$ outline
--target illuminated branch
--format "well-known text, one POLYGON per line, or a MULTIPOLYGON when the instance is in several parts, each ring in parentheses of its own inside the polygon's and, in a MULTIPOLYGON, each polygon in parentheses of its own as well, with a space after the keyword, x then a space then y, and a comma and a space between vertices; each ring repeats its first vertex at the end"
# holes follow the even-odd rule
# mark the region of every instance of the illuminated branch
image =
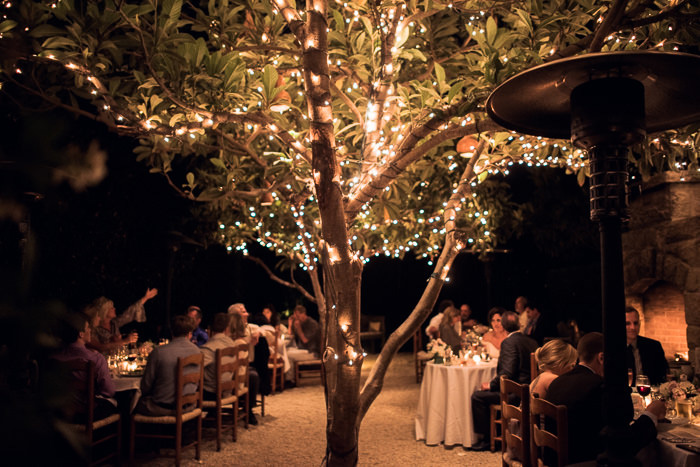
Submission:
POLYGON ((447 203, 443 217, 445 221, 445 228, 448 233, 456 230, 455 224, 456 214, 457 210, 462 207, 466 198, 470 196, 472 191, 471 183, 475 175, 474 168, 478 160, 486 145, 486 141, 482 139, 479 143, 474 153, 470 159, 461 176, 457 187, 447 203))
POLYGON ((393 92, 392 79, 394 75, 393 57, 396 52, 395 47, 396 35, 401 16, 396 12, 396 8, 391 8, 387 14, 389 21, 388 25, 382 24, 384 19, 379 19, 379 28, 381 37, 380 46, 381 55, 379 76, 373 87, 367 106, 364 127, 365 133, 362 150, 362 160, 367 163, 362 166, 362 177, 359 184, 366 183, 371 166, 378 160, 380 152, 377 146, 385 121, 383 117, 386 110, 387 99, 393 92))
POLYGON ((376 177, 357 191, 354 197, 350 197, 345 208, 346 222, 351 223, 359 212, 362 206, 379 194, 413 162, 421 158, 429 151, 445 141, 480 132, 499 131, 506 131, 494 122, 488 119, 481 122, 455 127, 437 134, 422 145, 407 152, 400 158, 380 168, 376 177))
MULTIPOLYGON (((689 19, 698 18, 698 14, 691 15, 682 13, 682 9, 687 6, 690 2, 689 0, 683 0, 663 10, 657 15, 624 21, 620 23, 626 27, 635 28, 645 26, 673 17, 680 19, 688 18, 689 19)), ((627 16, 633 16, 638 13, 642 13, 642 4, 639 7, 628 12, 627 16)))
POLYGON ((291 6, 286 0, 273 0, 279 11, 287 22, 290 28, 297 38, 298 41, 303 44, 307 32, 304 29, 304 22, 296 9, 291 6))
POLYGON ((618 25, 624 14, 624 12, 629 0, 616 0, 608 12, 600 26, 597 29, 589 47, 589 52, 599 52, 601 49, 605 39, 618 25))

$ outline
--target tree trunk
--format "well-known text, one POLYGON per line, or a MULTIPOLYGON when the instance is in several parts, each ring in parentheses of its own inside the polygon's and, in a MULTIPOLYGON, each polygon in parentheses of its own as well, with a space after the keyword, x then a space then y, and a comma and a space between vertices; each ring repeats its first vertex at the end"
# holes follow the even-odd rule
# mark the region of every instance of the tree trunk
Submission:
POLYGON ((358 440, 360 423, 359 410, 360 381, 363 353, 360 343, 360 299, 362 263, 356 260, 345 262, 324 262, 324 284, 327 309, 326 343, 324 357, 327 421, 327 444, 325 464, 329 466, 355 466, 358 460, 358 440))

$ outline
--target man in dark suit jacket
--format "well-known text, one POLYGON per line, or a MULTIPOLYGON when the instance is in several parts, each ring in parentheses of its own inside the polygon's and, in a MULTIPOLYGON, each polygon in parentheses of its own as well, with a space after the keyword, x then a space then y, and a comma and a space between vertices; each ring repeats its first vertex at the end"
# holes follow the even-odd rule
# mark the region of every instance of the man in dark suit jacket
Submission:
MULTIPOLYGON (((601 333, 593 332, 582 337, 578 344, 579 364, 570 371, 556 378, 550 385, 546 398, 550 403, 567 406, 568 426, 568 441, 569 463, 575 463, 594 460, 604 449, 604 441, 600 433, 604 426, 603 405, 603 337, 601 333)), ((653 401, 646 410, 630 427, 629 446, 624 446, 630 457, 656 437, 656 422, 665 415, 665 403, 661 401, 653 401)), ((629 403, 629 419, 632 420, 632 403, 630 398, 629 403)))
POLYGON ((663 349, 659 341, 645 337, 639 336, 640 326, 639 313, 634 307, 626 307, 627 354, 627 364, 628 370, 632 370, 633 377, 632 382, 638 374, 643 374, 649 377, 651 385, 658 385, 666 381, 666 376, 669 370, 668 362, 665 357, 663 349))
POLYGON ((474 430, 480 440, 470 448, 474 450, 485 450, 489 448, 489 410, 490 404, 500 404, 500 377, 503 376, 521 384, 530 382, 530 355, 537 347, 537 343, 532 339, 522 334, 519 330, 519 322, 518 315, 510 310, 501 315, 502 326, 510 334, 502 341, 497 367, 497 375, 491 382, 482 384, 482 390, 474 392, 472 396, 472 413, 474 424, 474 430))
POLYGON ((537 304, 532 299, 527 299, 524 312, 526 313, 528 319, 527 324, 523 330, 523 333, 536 341, 539 346, 543 345, 545 337, 554 337, 557 335, 551 322, 540 312, 537 304))

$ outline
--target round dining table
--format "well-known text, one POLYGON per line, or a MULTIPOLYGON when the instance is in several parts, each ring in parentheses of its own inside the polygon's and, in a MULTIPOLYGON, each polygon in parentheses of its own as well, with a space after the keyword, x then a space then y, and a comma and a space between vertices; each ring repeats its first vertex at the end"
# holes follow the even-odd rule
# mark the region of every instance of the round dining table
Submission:
POLYGON ((475 441, 471 407, 471 395, 478 390, 483 382, 488 382, 496 376, 497 359, 486 362, 463 364, 454 364, 450 365, 430 363, 426 365, 420 391, 417 413, 415 419, 416 440, 424 440, 429 445, 437 445, 443 442, 445 446, 460 445, 470 447, 475 441))

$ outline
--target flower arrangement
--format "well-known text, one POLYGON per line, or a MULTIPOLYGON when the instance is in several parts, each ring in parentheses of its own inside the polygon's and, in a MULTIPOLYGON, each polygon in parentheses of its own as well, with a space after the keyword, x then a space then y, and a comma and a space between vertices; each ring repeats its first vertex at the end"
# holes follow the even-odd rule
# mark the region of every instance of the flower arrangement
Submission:
POLYGON ((471 345, 481 345, 482 335, 477 332, 477 331, 473 329, 468 329, 470 330, 467 330, 463 338, 463 340, 466 344, 471 345))
POLYGON ((432 353, 432 357, 437 360, 444 360, 446 353, 448 347, 446 343, 439 338, 435 339, 432 339, 426 346, 428 353, 432 353))
POLYGON ((687 381, 675 382, 677 381, 672 381, 661 384, 659 388, 659 393, 664 400, 679 400, 688 399, 696 395, 696 389, 694 385, 687 381))

